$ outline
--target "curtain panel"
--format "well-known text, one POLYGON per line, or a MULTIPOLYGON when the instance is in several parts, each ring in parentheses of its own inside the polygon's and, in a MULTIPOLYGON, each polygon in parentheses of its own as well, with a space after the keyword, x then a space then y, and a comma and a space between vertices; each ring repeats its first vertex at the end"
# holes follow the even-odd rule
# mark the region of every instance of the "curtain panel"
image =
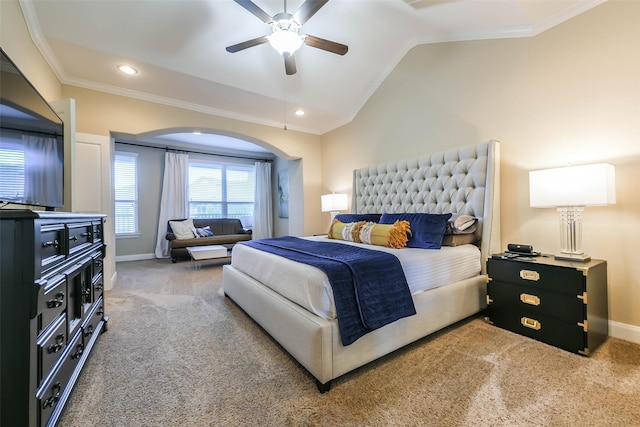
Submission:
POLYGON ((156 258, 167 258, 170 256, 168 242, 165 238, 167 230, 167 224, 169 220, 178 219, 188 218, 188 164, 189 158, 187 154, 167 152, 165 154, 165 164, 160 209, 158 228, 157 241, 155 252, 156 258))
POLYGON ((273 219, 271 175, 271 163, 267 162, 255 162, 255 189, 254 212, 254 219, 253 224, 252 239, 268 238, 273 237, 273 219))

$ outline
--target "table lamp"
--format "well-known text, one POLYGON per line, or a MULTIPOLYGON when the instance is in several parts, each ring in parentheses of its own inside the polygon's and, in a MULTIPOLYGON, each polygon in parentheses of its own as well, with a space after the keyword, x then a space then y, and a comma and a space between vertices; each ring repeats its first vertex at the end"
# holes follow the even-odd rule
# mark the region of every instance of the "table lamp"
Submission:
POLYGON ((530 200, 530 207, 543 208, 556 207, 560 215, 561 253, 554 258, 576 261, 587 261, 591 258, 582 251, 582 213, 585 206, 595 206, 612 205, 616 203, 615 190, 615 169, 613 165, 605 163, 540 170, 529 172, 530 200))
POLYGON ((347 194, 341 194, 331 193, 333 194, 321 195, 321 208, 322 212, 331 212, 331 223, 337 214, 341 211, 347 210, 348 206, 347 194))

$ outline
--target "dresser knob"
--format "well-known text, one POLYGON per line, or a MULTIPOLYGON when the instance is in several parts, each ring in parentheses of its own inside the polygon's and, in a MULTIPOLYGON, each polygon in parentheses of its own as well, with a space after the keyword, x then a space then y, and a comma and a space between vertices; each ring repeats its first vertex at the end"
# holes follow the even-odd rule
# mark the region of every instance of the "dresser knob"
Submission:
POLYGON ((540 280, 540 275, 537 271, 529 270, 521 270, 520 273, 520 277, 525 280, 536 281, 540 280))
POLYGON ((86 337, 90 337, 94 330, 93 325, 89 325, 84 333, 85 338, 86 337))
POLYGON ((59 400, 60 396, 61 386, 60 382, 57 382, 53 384, 51 388, 51 392, 52 396, 48 398, 44 401, 42 405, 44 410, 45 408, 55 406, 59 400))
POLYGON ((47 301, 47 308, 56 308, 61 306, 64 302, 64 292, 60 292, 56 294, 54 299, 51 299, 47 301))
POLYGON ((536 330, 540 330, 541 329, 541 325, 539 321, 526 317, 522 317, 521 320, 521 324, 526 327, 532 329, 536 330))
POLYGON ((521 293, 520 298, 521 302, 532 305, 536 306, 540 305, 540 298, 534 295, 527 294, 525 293, 521 293))
POLYGON ((57 249, 59 246, 59 241, 57 240, 51 240, 53 241, 44 242, 42 243, 42 247, 46 248, 47 247, 52 246, 57 249))
POLYGON ((69 356, 72 359, 76 359, 82 356, 84 348, 83 344, 78 344, 76 348, 77 348, 77 351, 69 356))

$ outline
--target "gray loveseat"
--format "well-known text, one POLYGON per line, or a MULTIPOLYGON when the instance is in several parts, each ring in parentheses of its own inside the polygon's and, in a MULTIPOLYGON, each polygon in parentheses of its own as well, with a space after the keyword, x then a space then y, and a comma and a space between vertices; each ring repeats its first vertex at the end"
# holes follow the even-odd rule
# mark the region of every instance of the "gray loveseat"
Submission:
MULTIPOLYGON (((172 262, 176 262, 178 258, 189 257, 186 247, 209 245, 221 245, 231 249, 237 242, 251 240, 251 230, 244 229, 240 220, 232 218, 217 218, 215 219, 193 219, 193 223, 196 228, 201 228, 209 226, 214 235, 213 236, 183 239, 177 239, 169 223, 167 225, 167 230, 166 239, 169 241, 170 255, 172 262)), ((183 221, 183 219, 171 220, 174 221, 183 221)))

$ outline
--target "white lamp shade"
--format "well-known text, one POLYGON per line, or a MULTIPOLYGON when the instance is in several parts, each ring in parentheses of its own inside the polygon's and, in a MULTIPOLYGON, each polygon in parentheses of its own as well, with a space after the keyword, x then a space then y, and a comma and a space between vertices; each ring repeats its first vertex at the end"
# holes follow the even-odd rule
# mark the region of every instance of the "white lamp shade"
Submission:
POLYGON ((334 212, 347 210, 348 206, 347 194, 340 194, 332 193, 334 194, 321 195, 321 208, 322 212, 334 212))
POLYGON ((575 166, 534 171, 530 171, 529 175, 530 195, 530 206, 541 208, 548 207, 612 205, 616 203, 615 188, 615 169, 613 165, 604 163, 575 166))

